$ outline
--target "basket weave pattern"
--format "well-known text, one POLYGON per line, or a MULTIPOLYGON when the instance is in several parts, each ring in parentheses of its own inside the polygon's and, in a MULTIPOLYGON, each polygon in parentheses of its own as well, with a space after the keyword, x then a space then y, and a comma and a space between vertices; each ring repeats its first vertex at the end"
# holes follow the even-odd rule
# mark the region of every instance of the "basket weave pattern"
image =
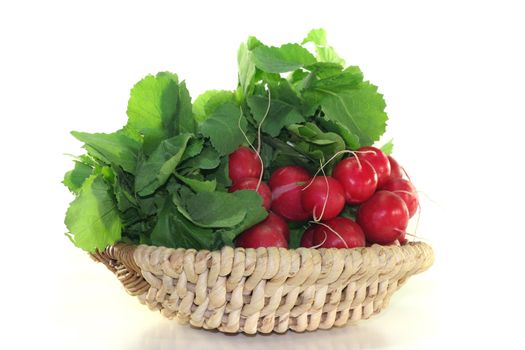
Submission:
POLYGON ((300 249, 268 248, 249 249, 225 247, 219 251, 197 251, 193 249, 174 249, 141 245, 118 244, 92 255, 96 260, 102 262, 115 274, 130 294, 138 296, 140 302, 170 318, 176 318, 183 323, 189 323, 193 326, 233 333, 239 332, 252 333, 285 332, 289 329, 300 332, 339 326, 365 319, 385 308, 392 294, 412 275, 423 271, 432 265, 434 257, 430 245, 420 242, 399 246, 384 246, 376 245, 367 248, 345 249, 300 249))

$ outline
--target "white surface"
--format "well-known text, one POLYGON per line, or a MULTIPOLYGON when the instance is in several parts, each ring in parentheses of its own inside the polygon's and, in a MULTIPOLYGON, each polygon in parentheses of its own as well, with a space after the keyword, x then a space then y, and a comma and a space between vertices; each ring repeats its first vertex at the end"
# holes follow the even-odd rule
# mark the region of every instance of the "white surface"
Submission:
POLYGON ((523 286, 523 179, 524 64, 523 39, 525 28, 518 1, 471 2, 337 2, 324 0, 320 2, 263 1, 252 5, 215 2, 181 6, 171 2, 101 2, 16 1, 0 3, 0 84, 2 219, 1 285, 3 349, 50 345, 57 349, 108 349, 229 348, 247 346, 254 349, 437 349, 496 345, 500 348, 522 348, 523 286), (416 186, 433 200, 423 199, 423 213, 419 234, 436 248, 436 264, 431 270, 410 280, 392 299, 387 311, 357 326, 312 333, 248 337, 243 335, 229 336, 179 326, 146 309, 123 291, 118 282, 103 266, 93 263, 64 238, 63 214, 72 197, 59 182, 72 163, 63 153, 79 154, 80 147, 68 131, 112 131, 123 125, 129 88, 145 74, 170 69, 187 81, 193 97, 207 89, 234 88, 236 77, 236 48, 249 35, 255 35, 267 43, 278 44, 301 39, 311 27, 326 27, 330 41, 350 64, 357 64, 386 97, 390 119, 388 134, 395 137, 395 155, 409 171, 416 186))

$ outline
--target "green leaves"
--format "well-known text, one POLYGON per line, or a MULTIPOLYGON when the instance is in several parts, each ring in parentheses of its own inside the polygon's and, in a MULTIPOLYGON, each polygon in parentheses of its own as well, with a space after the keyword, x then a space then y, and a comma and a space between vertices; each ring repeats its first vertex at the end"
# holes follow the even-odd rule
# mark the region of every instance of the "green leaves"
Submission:
POLYGON ((108 164, 112 163, 131 173, 135 173, 136 164, 138 155, 141 145, 139 142, 128 136, 124 132, 120 131, 111 134, 97 133, 92 134, 73 131, 72 135, 85 144, 84 148, 86 148, 92 155, 108 164))
MULTIPOLYGON (((262 130, 271 136, 275 137, 278 136, 282 128, 288 125, 305 121, 304 117, 291 105, 282 101, 272 99, 268 113, 262 124, 262 130)), ((247 102, 257 123, 261 123, 269 105, 269 98, 262 96, 252 96, 248 98, 247 102)))
POLYGON ((111 187, 104 181, 103 176, 99 175, 92 175, 86 180, 82 186, 78 196, 70 205, 66 214, 65 223, 70 233, 68 235, 76 246, 89 252, 93 252, 97 249, 101 250, 121 239, 121 231, 122 227, 120 218, 113 199, 109 192, 111 187))
POLYGON ((185 151, 187 142, 191 138, 191 134, 180 134, 169 139, 162 141, 158 147, 156 148, 148 159, 140 163, 138 167, 135 183, 135 190, 139 195, 144 196, 151 194, 159 187, 165 183, 176 168, 180 161, 185 151))
POLYGON ((239 49, 237 57, 238 63, 238 69, 239 71, 238 76, 239 86, 242 92, 243 97, 244 96, 248 95, 253 87, 253 80, 256 72, 256 68, 248 44, 242 43, 239 49))
POLYGON ((200 125, 199 130, 204 136, 209 137, 214 148, 222 155, 226 155, 234 151, 239 146, 245 142, 245 139, 241 129, 246 130, 246 119, 240 115, 240 111, 238 107, 231 103, 225 103, 216 109, 214 113, 200 125))
POLYGON ((181 166, 181 168, 204 169, 204 170, 215 169, 220 163, 220 157, 218 153, 212 147, 208 147, 203 149, 201 153, 194 157, 184 162, 181 166))
POLYGON ((325 30, 320 28, 321 29, 314 29, 309 32, 307 36, 303 41, 302 44, 305 44, 311 42, 315 44, 317 55, 317 60, 321 62, 331 62, 339 64, 343 66, 345 65, 345 61, 338 55, 333 47, 327 45, 326 34, 325 30))
POLYGON ((246 209, 243 202, 239 200, 235 193, 217 192, 203 192, 191 197, 186 201, 185 208, 192 219, 192 221, 202 227, 229 227, 237 225, 243 220, 246 215, 246 209))
POLYGON ((127 112, 128 116, 128 122, 127 127, 137 131, 144 136, 144 153, 149 154, 155 149, 162 140, 180 133, 190 132, 195 132, 195 122, 192 115, 191 99, 184 83, 179 85, 177 75, 165 72, 160 73, 155 76, 149 75, 136 84, 131 91, 127 112))
POLYGON ((93 171, 92 167, 83 163, 79 161, 75 161, 75 167, 70 171, 66 173, 64 177, 63 184, 68 187, 69 190, 75 193, 79 192, 85 180, 91 175, 93 171))
POLYGON ((233 241, 235 237, 247 229, 260 222, 266 218, 268 214, 262 205, 262 199, 255 191, 245 190, 240 190, 231 194, 236 197, 237 205, 243 207, 246 215, 242 221, 237 226, 230 228, 226 228, 220 231, 219 231, 223 244, 229 245, 233 246, 233 241))
POLYGON ((389 141, 382 146, 380 147, 381 151, 387 155, 388 155, 392 154, 394 145, 393 143, 393 139, 390 139, 389 141))
POLYGON ((197 226, 184 217, 177 209, 173 202, 167 198, 159 215, 158 221, 151 234, 151 240, 152 244, 161 246, 200 249, 213 249, 217 247, 216 240, 216 236, 213 230, 204 228, 197 226))
MULTIPOLYGON (((345 63, 327 42, 324 30, 314 28, 300 44, 294 43, 269 47, 253 36, 240 46, 237 57, 239 70, 236 90, 209 90, 198 96, 192 105, 190 94, 184 81, 180 82, 176 74, 165 72, 146 76, 132 88, 127 110, 128 122, 121 130, 109 134, 73 132, 74 136, 84 143, 87 154, 77 158, 73 169, 65 174, 63 182, 76 197, 66 213, 66 222, 72 242, 83 249, 93 252, 117 241, 199 249, 218 249, 225 245, 232 245, 236 236, 264 219, 268 213, 262 206, 262 198, 254 191, 245 190, 229 193, 229 154, 240 146, 248 143, 259 144, 264 165, 264 180, 277 166, 298 165, 315 173, 320 161, 325 162, 341 150, 372 144, 380 138, 386 127, 385 102, 375 86, 364 80, 361 70, 355 66, 345 67, 345 63), (259 125, 262 139, 256 140, 259 125)), ((293 226, 290 247, 296 247, 304 230, 303 223, 293 226)), ((382 147, 385 152, 391 152, 392 146, 391 141, 382 147)), ((325 167, 328 174, 337 158, 325 167)))
POLYGON ((355 136, 349 146, 352 148, 358 148, 361 146, 371 145, 380 138, 386 128, 387 115, 384 111, 386 105, 382 95, 377 92, 377 87, 367 82, 360 84, 358 88, 345 90, 338 93, 322 89, 317 90, 326 94, 321 102, 321 105, 327 119, 338 122, 345 127, 355 136))
POLYGON ((315 58, 309 51, 298 44, 286 44, 279 47, 270 47, 263 45, 254 48, 252 52, 253 56, 253 61, 256 67, 266 72, 273 73, 280 73, 292 71, 310 64, 316 62, 315 58))
MULTIPOLYGON (((332 132, 323 132, 315 123, 307 123, 303 125, 296 124, 288 127, 289 131, 296 136, 296 139, 292 140, 296 149, 307 155, 311 158, 316 160, 320 160, 324 163, 336 153, 345 149, 345 143, 341 136, 332 132)), ((335 163, 331 163, 332 166, 335 163)))
POLYGON ((218 107, 227 102, 236 103, 235 93, 231 91, 221 90, 209 90, 198 96, 193 105, 193 111, 195 120, 200 123, 207 119, 218 107))
POLYGON ((216 180, 205 180, 192 177, 183 176, 179 174, 175 173, 175 176, 182 182, 192 189, 193 191, 198 192, 211 192, 215 191, 217 183, 216 180))

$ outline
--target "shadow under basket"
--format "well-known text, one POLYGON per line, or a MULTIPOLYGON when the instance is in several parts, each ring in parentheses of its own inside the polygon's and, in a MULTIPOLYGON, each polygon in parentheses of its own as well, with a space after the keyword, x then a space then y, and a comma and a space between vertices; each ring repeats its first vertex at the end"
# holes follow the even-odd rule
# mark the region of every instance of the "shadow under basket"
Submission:
POLYGON ((189 249, 175 249, 143 245, 138 246, 120 243, 109 247, 104 251, 91 254, 94 259, 105 264, 120 280, 129 294, 136 296, 152 310, 159 310, 163 315, 200 328, 215 329, 227 333, 285 332, 289 329, 299 332, 330 328, 356 322, 379 312, 386 307, 392 294, 411 276, 427 269, 432 265, 434 258, 432 248, 424 242, 411 242, 402 246, 386 246, 374 245, 370 247, 349 249, 318 249, 300 248, 293 250, 281 248, 265 248, 249 249, 225 247, 219 251, 212 251, 189 249))

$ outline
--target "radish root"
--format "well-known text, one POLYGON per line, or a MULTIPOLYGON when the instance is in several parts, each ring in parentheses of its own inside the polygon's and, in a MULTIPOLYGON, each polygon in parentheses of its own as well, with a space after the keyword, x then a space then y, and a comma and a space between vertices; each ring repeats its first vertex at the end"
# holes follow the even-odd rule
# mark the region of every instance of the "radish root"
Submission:
POLYGON ((352 154, 356 159, 356 161, 360 170, 361 170, 362 166, 357 154, 362 153, 360 154, 372 153, 376 153, 372 151, 356 151, 346 150, 342 150, 337 152, 329 159, 323 164, 322 162, 320 166, 320 167, 316 172, 307 186, 303 187, 303 190, 309 187, 313 181, 313 178, 319 174, 319 172, 323 171, 324 167, 338 156, 342 154, 352 154))
POLYGON ((262 170, 260 175, 258 181, 255 191, 258 191, 261 184, 264 172, 264 163, 262 158, 260 154, 262 144, 261 139, 261 129, 262 125, 266 118, 269 113, 270 108, 271 104, 271 92, 268 87, 268 105, 264 115, 259 124, 257 130, 257 148, 254 147, 247 136, 245 131, 242 129, 241 124, 242 117, 244 113, 243 112, 242 106, 240 106, 240 113, 238 121, 238 127, 240 130, 251 149, 255 152, 261 164, 261 168, 262 170))
MULTIPOLYGON (((311 220, 310 224, 311 223, 323 226, 325 227, 335 234, 344 244, 346 248, 349 248, 346 242, 339 233, 332 228, 328 225, 321 222, 312 222, 311 220)), ((326 232, 325 235, 326 236, 326 232)), ((326 241, 326 237, 325 238, 326 241)))
POLYGON ((326 232, 322 232, 324 233, 324 237, 322 242, 317 245, 314 245, 310 247, 316 249, 320 247, 325 243, 327 239, 327 235, 326 232))
POLYGON ((313 218, 315 222, 317 222, 321 221, 324 215, 326 208, 329 196, 330 190, 330 186, 327 178, 323 168, 322 167, 322 163, 320 163, 324 179, 325 179, 326 187, 326 194, 321 213, 321 214, 318 219, 316 215, 316 206, 314 206, 313 211, 313 218))

